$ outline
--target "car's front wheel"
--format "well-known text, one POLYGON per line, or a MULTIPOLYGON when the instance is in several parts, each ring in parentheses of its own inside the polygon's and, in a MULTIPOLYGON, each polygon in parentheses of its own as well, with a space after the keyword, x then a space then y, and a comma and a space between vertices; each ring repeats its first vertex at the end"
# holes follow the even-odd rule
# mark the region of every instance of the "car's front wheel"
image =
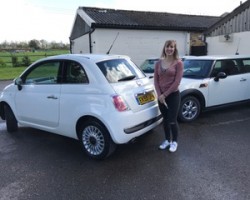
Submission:
POLYGON ((183 122, 190 122, 195 120, 199 115, 201 110, 201 106, 199 101, 196 97, 192 96, 185 96, 181 101, 180 107, 178 115, 179 120, 183 122))
POLYGON ((5 105, 4 108, 5 116, 7 131, 10 132, 14 132, 18 130, 18 124, 15 116, 11 108, 7 105, 5 105))
POLYGON ((80 140, 84 150, 87 155, 95 159, 103 159, 107 157, 113 153, 115 149, 116 145, 113 141, 110 135, 105 126, 98 121, 96 120, 89 120, 82 125, 79 131, 80 140))

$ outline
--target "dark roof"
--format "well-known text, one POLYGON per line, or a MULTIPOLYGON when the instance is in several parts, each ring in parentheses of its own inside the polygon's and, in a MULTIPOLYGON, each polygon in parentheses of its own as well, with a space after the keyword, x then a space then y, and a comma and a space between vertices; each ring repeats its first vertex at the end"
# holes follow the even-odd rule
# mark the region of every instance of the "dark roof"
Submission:
POLYGON ((250 7, 250 1, 248 0, 247 1, 241 4, 230 13, 225 16, 219 20, 206 30, 205 33, 208 34, 210 33, 217 28, 222 25, 226 22, 227 22, 236 16, 240 13, 244 11, 246 9, 250 7))
POLYGON ((221 17, 212 16, 190 15, 156 12, 137 11, 121 10, 101 8, 84 7, 80 7, 87 15, 96 22, 91 24, 92 28, 114 28, 133 29, 156 30, 174 30, 197 31, 203 31, 218 21, 221 17))

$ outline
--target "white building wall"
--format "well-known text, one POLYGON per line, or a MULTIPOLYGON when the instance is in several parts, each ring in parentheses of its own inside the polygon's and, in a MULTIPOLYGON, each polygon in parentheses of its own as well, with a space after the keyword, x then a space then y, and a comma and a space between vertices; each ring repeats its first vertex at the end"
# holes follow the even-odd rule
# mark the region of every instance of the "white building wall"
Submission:
POLYGON ((206 38, 206 39, 208 46, 207 51, 208 49, 208 55, 223 55, 228 54, 226 55, 234 54, 237 52, 237 48, 239 54, 249 54, 250 56, 250 47, 249 49, 250 43, 250 33, 249 31, 247 32, 242 32, 229 34, 230 38, 227 40, 226 40, 224 35, 209 37, 206 38))
POLYGON ((74 54, 81 53, 79 54, 86 53, 90 53, 89 50, 89 35, 87 35, 89 34, 85 35, 81 37, 74 40, 72 46, 72 53, 74 54))
MULTIPOLYGON (((114 41, 112 49, 110 50, 110 54, 121 54, 130 56, 133 61, 139 66, 146 58, 155 57, 160 57, 163 46, 166 40, 173 39, 177 41, 177 45, 179 52, 180 56, 189 55, 190 51, 189 43, 190 39, 190 34, 186 32, 178 31, 165 31, 143 30, 135 30, 113 29, 97 29, 91 34, 92 42, 92 53, 107 53, 111 46, 114 41)), ((83 36, 75 40, 72 50, 73 53, 89 53, 88 36, 83 36)))

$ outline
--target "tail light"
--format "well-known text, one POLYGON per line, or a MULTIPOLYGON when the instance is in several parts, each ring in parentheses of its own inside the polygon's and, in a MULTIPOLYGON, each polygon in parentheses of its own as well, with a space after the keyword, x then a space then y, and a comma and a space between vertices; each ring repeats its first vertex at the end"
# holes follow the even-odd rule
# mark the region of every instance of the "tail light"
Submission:
POLYGON ((112 95, 114 105, 117 110, 121 112, 124 111, 129 110, 129 108, 126 103, 121 96, 117 95, 113 96, 112 95))

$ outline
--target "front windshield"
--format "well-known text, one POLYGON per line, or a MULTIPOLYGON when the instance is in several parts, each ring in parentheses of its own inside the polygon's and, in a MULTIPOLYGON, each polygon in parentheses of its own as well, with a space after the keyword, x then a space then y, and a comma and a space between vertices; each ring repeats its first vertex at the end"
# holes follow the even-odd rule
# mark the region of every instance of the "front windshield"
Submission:
POLYGON ((144 73, 154 73, 154 68, 156 63, 159 59, 157 58, 155 59, 149 59, 145 60, 141 66, 140 67, 144 73))
POLYGON ((184 65, 184 68, 183 77, 190 78, 195 78, 199 79, 200 78, 204 78, 208 77, 210 71, 213 63, 213 60, 201 60, 187 59, 183 61, 184 65))

